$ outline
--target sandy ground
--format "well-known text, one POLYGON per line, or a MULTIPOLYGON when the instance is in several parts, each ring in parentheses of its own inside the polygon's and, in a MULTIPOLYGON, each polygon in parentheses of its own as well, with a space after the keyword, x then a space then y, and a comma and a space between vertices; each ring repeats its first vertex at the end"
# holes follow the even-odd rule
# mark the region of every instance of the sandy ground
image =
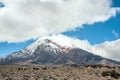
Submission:
POLYGON ((107 66, 85 66, 87 67, 79 66, 33 66, 21 65, 23 66, 17 65, 0 65, 0 80, 120 80, 120 66, 113 67, 107 66))

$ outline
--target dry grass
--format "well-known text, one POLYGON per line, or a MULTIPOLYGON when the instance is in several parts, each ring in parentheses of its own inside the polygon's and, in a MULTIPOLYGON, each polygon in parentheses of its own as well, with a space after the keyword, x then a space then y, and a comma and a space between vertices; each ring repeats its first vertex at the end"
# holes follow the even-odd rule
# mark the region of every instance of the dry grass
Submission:
POLYGON ((116 66, 116 67, 98 65, 99 66, 90 66, 92 65, 84 66, 85 67, 81 66, 29 66, 21 65, 23 66, 17 65, 1 65, 0 68, 0 80, 120 80, 120 67, 116 66))

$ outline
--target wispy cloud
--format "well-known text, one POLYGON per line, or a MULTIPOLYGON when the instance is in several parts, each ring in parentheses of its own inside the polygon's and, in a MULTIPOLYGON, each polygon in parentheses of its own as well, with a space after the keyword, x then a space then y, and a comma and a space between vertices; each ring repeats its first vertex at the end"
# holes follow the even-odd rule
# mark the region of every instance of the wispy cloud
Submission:
POLYGON ((117 11, 120 11, 120 8, 115 8, 111 7, 111 0, 0 0, 2 2, 5 4, 5 7, 0 10, 0 41, 4 41, 13 42, 22 41, 41 36, 45 36, 46 35, 59 33, 70 30, 77 28, 75 27, 80 27, 84 24, 92 24, 96 22, 103 22, 116 15, 117 11))
POLYGON ((113 29, 112 33, 117 39, 119 35, 115 30, 114 31, 113 29))

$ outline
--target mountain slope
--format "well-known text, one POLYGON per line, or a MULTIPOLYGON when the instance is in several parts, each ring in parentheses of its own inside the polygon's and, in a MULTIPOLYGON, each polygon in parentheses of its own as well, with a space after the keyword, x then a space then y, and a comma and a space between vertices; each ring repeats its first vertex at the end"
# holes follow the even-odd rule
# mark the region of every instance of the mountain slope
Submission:
POLYGON ((32 64, 49 65, 59 65, 63 64, 64 65, 68 65, 75 64, 80 65, 97 64, 105 64, 116 65, 120 65, 120 62, 115 61, 101 57, 102 56, 98 56, 86 51, 81 49, 74 46, 74 43, 67 43, 67 41, 64 41, 64 38, 61 42, 56 40, 59 40, 57 39, 55 37, 53 41, 53 37, 44 37, 46 38, 39 39, 34 43, 26 48, 18 52, 13 53, 9 55, 4 58, 0 59, 0 64, 29 64, 27 65, 32 64))

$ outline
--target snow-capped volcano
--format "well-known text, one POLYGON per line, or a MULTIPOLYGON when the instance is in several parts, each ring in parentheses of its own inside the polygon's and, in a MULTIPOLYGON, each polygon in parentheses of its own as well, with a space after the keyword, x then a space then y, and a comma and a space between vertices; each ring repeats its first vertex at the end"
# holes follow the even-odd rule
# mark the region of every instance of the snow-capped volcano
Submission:
POLYGON ((31 51, 31 55, 39 45, 49 46, 54 49, 57 48, 55 49, 66 48, 81 48, 85 50, 87 50, 88 49, 86 45, 88 45, 89 44, 87 40, 81 41, 75 38, 68 37, 64 35, 58 34, 59 35, 54 35, 41 38, 38 38, 37 41, 32 44, 26 48, 27 50, 31 51))
POLYGON ((75 44, 75 40, 74 42, 73 39, 63 35, 55 35, 46 37, 40 38, 38 38, 37 41, 25 48, 26 49, 24 49, 20 51, 24 54, 19 54, 17 51, 16 54, 12 54, 13 56, 16 55, 14 56, 25 57, 27 55, 32 55, 38 47, 39 46, 45 46, 47 50, 48 49, 52 50, 56 52, 56 50, 64 50, 69 48, 73 48, 77 47, 75 48, 79 47, 79 46, 75 44))
POLYGON ((80 65, 87 64, 119 64, 120 66, 120 62, 119 62, 104 58, 100 56, 95 55, 87 51, 80 48, 82 45, 83 49, 85 45, 80 44, 84 42, 81 41, 81 43, 79 40, 70 38, 62 35, 52 35, 54 36, 43 37, 45 38, 40 38, 35 42, 29 46, 20 51, 13 53, 9 55, 4 58, 0 59, 0 64, 40 64, 44 65, 43 64, 47 65, 49 64, 53 65, 68 64, 76 64, 80 65))
POLYGON ((81 48, 79 47, 83 45, 79 45, 83 42, 80 43, 79 40, 77 43, 77 39, 73 39, 69 37, 62 35, 51 35, 53 36, 42 37, 44 38, 39 38, 36 40, 37 41, 25 48, 26 49, 20 50, 24 53, 28 53, 28 55, 29 55, 33 54, 35 50, 36 50, 38 46, 43 45, 41 46, 46 46, 47 50, 48 48, 48 47, 53 50, 55 49, 59 49, 59 50, 63 49, 67 48, 65 49, 70 48, 81 48))

